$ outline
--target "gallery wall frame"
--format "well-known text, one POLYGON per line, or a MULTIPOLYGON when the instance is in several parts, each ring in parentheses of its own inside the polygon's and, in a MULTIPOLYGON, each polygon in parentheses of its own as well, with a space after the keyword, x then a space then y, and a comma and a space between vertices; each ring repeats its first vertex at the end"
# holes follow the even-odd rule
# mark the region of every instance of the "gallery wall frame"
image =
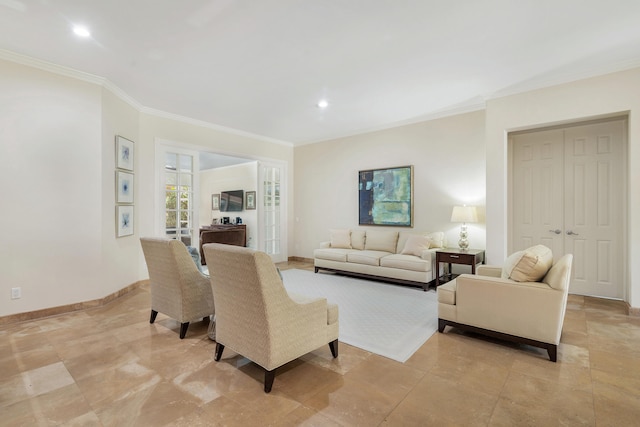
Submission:
POLYGON ((359 225, 371 225, 413 227, 413 196, 414 190, 413 179, 414 171, 413 165, 377 169, 361 170, 358 176, 359 210, 359 225))
POLYGON ((116 171, 116 203, 125 203, 129 204, 134 202, 134 174, 132 173, 120 171, 116 171))
POLYGON ((116 237, 122 237, 129 236, 134 234, 134 206, 130 205, 117 205, 116 208, 116 237))
POLYGON ((123 170, 132 171, 134 170, 134 142, 123 137, 119 135, 116 135, 116 167, 123 170))
POLYGON ((256 191, 247 191, 245 194, 245 206, 246 210, 255 210, 256 208, 256 191))
POLYGON ((219 211, 220 209, 220 194, 212 194, 211 199, 212 207, 212 211, 219 211))

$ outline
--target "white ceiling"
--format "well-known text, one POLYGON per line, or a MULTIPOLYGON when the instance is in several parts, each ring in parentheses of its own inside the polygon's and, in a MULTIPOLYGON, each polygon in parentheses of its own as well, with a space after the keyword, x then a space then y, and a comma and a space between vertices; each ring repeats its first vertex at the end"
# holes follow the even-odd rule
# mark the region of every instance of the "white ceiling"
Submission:
POLYGON ((145 110, 165 112, 296 145, 374 130, 482 107, 488 98, 624 69, 640 65, 640 0, 311 0, 0 0, 0 49, 42 60, 105 78, 128 95, 145 110), (88 39, 79 39, 70 31, 73 24, 87 24, 93 35, 88 39), (315 105, 321 97, 331 104, 323 111, 315 105))

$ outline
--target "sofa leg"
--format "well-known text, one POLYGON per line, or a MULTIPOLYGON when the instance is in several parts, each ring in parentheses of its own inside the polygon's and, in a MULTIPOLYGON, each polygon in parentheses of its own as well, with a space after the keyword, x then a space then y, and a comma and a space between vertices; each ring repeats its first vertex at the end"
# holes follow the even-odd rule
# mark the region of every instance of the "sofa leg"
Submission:
POLYGON ((181 323, 180 332, 180 339, 184 339, 184 338, 186 335, 187 330, 189 326, 190 322, 184 322, 186 323, 181 323))
POLYGON ((318 273, 319 269, 318 267, 314 267, 314 273, 318 273))
POLYGON ((330 348, 333 358, 337 358, 338 356, 338 339, 335 340, 329 343, 330 348))
POLYGON ((152 309, 151 311, 150 318, 150 324, 153 324, 157 316, 158 312, 152 309))
POLYGON ((548 344, 547 350, 549 357, 550 361, 555 362, 557 362, 557 345, 550 344, 549 346, 548 344))
POLYGON ((217 343, 216 342, 216 346, 214 359, 215 361, 219 361, 220 360, 223 353, 225 347, 223 344, 217 343))
POLYGON ((265 370, 265 376, 264 389, 265 393, 270 393, 274 381, 275 375, 275 369, 271 370, 265 370))
POLYGON ((442 319, 439 318, 438 321, 438 332, 441 333, 443 332, 446 326, 446 321, 442 319))

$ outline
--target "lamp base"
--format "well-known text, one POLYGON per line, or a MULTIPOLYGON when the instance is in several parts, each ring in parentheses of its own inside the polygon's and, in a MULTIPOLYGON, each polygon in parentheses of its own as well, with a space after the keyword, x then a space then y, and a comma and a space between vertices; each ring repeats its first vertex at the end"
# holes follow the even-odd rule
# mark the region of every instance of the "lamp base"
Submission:
POLYGON ((468 238, 467 240, 468 234, 466 224, 461 225, 460 237, 458 243, 460 249, 464 251, 469 249, 469 245, 468 238))

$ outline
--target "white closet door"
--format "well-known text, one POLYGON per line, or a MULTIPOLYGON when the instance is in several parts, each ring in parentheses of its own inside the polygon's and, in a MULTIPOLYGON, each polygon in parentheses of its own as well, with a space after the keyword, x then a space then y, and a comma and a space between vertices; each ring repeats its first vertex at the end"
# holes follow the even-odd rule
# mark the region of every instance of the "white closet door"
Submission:
POLYGON ((511 211, 511 233, 509 253, 537 244, 543 244, 552 248, 555 260, 567 252, 574 255, 570 293, 623 299, 625 262, 624 240, 625 184, 624 147, 626 120, 614 120, 605 122, 512 135, 510 139, 512 152, 511 211))

